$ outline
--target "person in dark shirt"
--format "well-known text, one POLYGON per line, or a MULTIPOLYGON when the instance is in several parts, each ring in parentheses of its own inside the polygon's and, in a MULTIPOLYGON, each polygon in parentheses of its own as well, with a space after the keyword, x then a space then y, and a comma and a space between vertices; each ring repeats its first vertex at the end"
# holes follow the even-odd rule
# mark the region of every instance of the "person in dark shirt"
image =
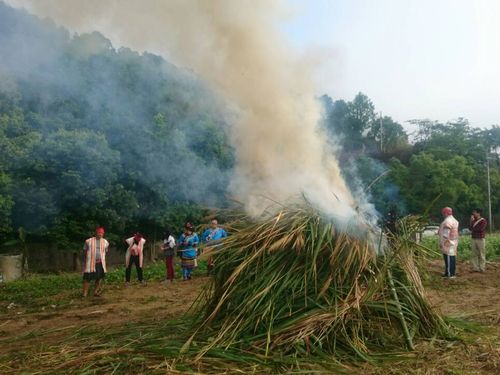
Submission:
POLYGON ((486 229, 488 224, 485 218, 481 217, 481 211, 478 207, 472 211, 472 215, 470 221, 469 228, 471 232, 471 246, 472 254, 471 258, 472 270, 474 272, 484 272, 486 269, 485 242, 485 237, 486 229))

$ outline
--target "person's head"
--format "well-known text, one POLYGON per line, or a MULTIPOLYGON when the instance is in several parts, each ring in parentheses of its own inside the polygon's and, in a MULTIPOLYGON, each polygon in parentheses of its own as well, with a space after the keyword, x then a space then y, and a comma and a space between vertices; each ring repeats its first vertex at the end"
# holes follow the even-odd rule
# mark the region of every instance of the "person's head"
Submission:
POLYGON ((477 219, 481 217, 482 211, 480 208, 476 208, 472 210, 472 216, 476 219, 477 219))
POLYGON ((453 212, 452 208, 448 207, 444 207, 441 211, 441 212, 443 216, 443 217, 447 217, 453 214, 453 212))
POLYGON ((163 239, 165 240, 169 240, 167 239, 171 236, 171 232, 169 228, 166 228, 163 234, 163 239))
POLYGON ((139 243, 143 237, 138 231, 136 234, 135 232, 133 239, 134 237, 134 242, 137 243, 139 243))
POLYGON ((215 219, 212 219, 210 223, 210 227, 213 229, 216 229, 218 226, 218 220, 214 218, 215 219))
POLYGON ((102 227, 97 227, 95 233, 96 231, 96 236, 97 238, 101 238, 104 237, 105 229, 102 227))
POLYGON ((192 234, 194 231, 194 225, 191 223, 189 222, 185 224, 185 233, 190 234, 192 234))

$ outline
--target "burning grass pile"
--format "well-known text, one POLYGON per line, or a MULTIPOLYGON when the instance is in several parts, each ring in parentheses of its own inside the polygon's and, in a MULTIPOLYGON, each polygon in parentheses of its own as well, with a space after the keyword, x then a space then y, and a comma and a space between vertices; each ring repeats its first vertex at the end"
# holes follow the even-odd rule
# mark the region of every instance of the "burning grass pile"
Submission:
POLYGON ((400 353, 413 348, 414 339, 435 337, 446 333, 447 327, 442 318, 431 309, 426 299, 415 260, 415 252, 420 251, 409 237, 411 231, 407 222, 401 224, 402 232, 399 236, 381 238, 374 243, 366 233, 337 232, 335 225, 310 207, 295 207, 282 210, 266 220, 252 221, 240 216, 233 224, 232 235, 212 251, 216 264, 211 282, 194 307, 195 331, 184 348, 193 343, 206 343, 198 354, 198 358, 219 349, 235 349, 246 353, 251 352, 263 358, 274 356, 320 358, 338 361, 363 359, 370 360, 388 353, 400 353))

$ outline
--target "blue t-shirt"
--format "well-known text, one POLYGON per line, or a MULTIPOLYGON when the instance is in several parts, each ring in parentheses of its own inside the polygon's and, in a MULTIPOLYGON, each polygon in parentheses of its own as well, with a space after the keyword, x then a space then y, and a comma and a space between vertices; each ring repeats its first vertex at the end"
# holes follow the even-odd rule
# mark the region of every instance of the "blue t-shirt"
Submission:
POLYGON ((227 235, 226 231, 222 228, 218 228, 214 229, 210 228, 206 230, 205 230, 202 236, 202 239, 204 243, 206 243, 214 240, 218 240, 227 237, 227 235))
POLYGON ((197 250, 196 247, 199 243, 199 239, 198 234, 194 233, 188 236, 182 233, 178 240, 179 248, 182 252, 180 256, 184 258, 191 259, 196 258, 197 254, 197 250))

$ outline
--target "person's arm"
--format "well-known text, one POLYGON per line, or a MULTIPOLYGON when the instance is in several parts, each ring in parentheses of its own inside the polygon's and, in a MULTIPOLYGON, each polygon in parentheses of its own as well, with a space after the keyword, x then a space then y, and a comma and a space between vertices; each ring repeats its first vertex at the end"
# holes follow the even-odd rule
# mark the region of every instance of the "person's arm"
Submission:
POLYGON ((209 234, 209 229, 208 229, 204 231, 202 235, 202 242, 205 243, 207 242, 207 238, 209 234))
POLYGON ((487 227, 487 223, 486 219, 482 219, 484 220, 481 220, 481 222, 477 224, 478 229, 481 231, 485 231, 487 227))
POLYGON ((197 234, 196 233, 193 237, 192 244, 192 246, 196 248, 199 243, 199 238, 197 234))
POLYGON ((473 231, 474 227, 474 224, 475 220, 473 216, 471 216, 468 228, 469 228, 470 231, 473 231))
POLYGON ((181 235, 178 240, 177 242, 177 246, 178 250, 181 250, 181 247, 185 246, 184 245, 184 235, 181 235))

